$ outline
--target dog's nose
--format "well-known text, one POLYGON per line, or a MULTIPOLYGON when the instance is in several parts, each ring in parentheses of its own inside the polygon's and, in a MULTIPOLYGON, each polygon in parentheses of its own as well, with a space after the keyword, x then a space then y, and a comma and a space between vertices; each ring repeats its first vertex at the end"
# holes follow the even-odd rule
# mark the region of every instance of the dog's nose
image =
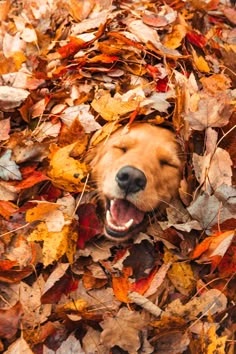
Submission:
POLYGON ((132 166, 123 166, 118 172, 116 176, 116 180, 121 190, 125 191, 126 194, 133 193, 135 193, 145 188, 147 181, 145 174, 140 170, 132 166))

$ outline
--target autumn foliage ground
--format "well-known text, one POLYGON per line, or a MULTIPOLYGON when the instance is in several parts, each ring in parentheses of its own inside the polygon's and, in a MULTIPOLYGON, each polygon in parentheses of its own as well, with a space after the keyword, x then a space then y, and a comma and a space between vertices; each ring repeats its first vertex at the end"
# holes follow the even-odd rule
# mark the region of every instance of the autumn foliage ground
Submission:
POLYGON ((101 354, 170 353, 234 354, 235 350, 235 294, 236 248, 234 236, 236 210, 233 169, 235 165, 236 39, 236 12, 233 1, 194 1, 168 0, 164 1, 56 0, 2 0, 0 4, 0 212, 0 351, 4 353, 97 353, 101 354), (89 168, 84 161, 91 136, 93 147, 107 137, 118 125, 140 120, 160 124, 168 122, 173 125, 182 148, 185 165, 177 204, 168 206, 165 219, 155 220, 149 228, 134 239, 122 244, 116 244, 102 237, 102 215, 98 208, 96 190, 88 177, 89 168))

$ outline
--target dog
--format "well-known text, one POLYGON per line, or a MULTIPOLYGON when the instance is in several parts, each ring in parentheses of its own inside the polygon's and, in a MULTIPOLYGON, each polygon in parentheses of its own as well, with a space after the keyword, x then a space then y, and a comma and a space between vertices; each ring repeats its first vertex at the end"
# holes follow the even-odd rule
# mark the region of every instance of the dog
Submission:
POLYGON ((91 178, 95 181, 98 192, 99 198, 102 202, 105 210, 104 233, 107 238, 117 241, 123 241, 142 231, 147 223, 148 216, 158 210, 163 210, 168 206, 172 199, 177 196, 181 178, 182 163, 180 157, 180 148, 175 135, 173 131, 160 126, 139 122, 141 123, 134 123, 129 126, 121 127, 117 130, 104 142, 99 143, 94 149, 90 163, 91 169, 91 178))

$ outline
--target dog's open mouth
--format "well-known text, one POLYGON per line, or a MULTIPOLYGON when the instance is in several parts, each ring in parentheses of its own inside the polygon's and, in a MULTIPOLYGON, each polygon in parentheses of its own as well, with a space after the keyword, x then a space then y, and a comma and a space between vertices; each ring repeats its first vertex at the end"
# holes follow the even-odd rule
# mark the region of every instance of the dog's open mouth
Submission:
POLYGON ((145 214, 143 211, 141 211, 134 205, 126 199, 113 199, 111 200, 107 200, 106 211, 106 215, 105 230, 108 236, 115 238, 123 238, 141 230, 143 226, 145 214))

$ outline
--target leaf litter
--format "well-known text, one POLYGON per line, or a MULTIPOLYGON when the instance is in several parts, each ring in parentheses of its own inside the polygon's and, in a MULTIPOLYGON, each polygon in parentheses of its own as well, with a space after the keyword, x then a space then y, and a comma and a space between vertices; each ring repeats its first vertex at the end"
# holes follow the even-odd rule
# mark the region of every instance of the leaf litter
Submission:
POLYGON ((87 0, 81 1, 33 0, 19 1, 3 0, 0 5, 1 30, 0 35, 0 228, 1 232, 0 245, 0 351, 4 353, 96 353, 100 354, 171 353, 233 353, 235 349, 235 282, 236 262, 235 230, 236 226, 235 157, 236 88, 235 1, 133 1, 87 0), (157 124, 168 123, 174 126, 184 152, 185 167, 180 192, 180 202, 167 208, 166 220, 156 221, 135 239, 118 245, 100 236, 102 232, 101 214, 98 207, 96 193, 88 175, 89 169, 85 158, 89 140, 92 147, 108 138, 119 126, 142 119, 157 124))

